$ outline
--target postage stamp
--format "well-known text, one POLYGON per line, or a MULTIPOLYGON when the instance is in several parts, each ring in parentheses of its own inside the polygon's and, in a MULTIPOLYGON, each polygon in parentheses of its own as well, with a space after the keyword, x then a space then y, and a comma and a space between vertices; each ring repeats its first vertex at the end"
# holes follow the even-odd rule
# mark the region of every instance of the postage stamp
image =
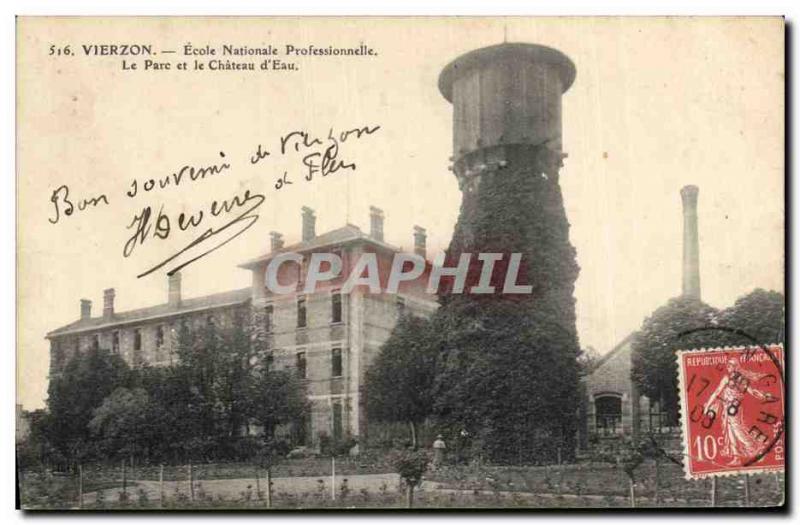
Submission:
POLYGON ((703 477, 782 471, 785 463, 784 390, 784 345, 729 347, 678 352, 679 374, 679 386, 685 473, 687 479, 698 479, 703 477))

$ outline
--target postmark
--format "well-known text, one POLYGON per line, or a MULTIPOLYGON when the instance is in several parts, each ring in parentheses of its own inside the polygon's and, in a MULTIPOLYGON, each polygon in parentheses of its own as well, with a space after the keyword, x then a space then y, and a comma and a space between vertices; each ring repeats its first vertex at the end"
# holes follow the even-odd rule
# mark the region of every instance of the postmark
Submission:
POLYGON ((764 346, 744 346, 682 351, 677 352, 679 371, 679 389, 685 474, 687 479, 698 479, 707 477, 782 471, 785 463, 784 388, 784 351, 782 343, 764 346))

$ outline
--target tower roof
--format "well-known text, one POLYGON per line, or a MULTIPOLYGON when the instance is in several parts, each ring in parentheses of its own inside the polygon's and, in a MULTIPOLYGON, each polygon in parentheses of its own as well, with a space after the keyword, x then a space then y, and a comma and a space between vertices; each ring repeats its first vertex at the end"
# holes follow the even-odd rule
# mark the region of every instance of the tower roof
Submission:
POLYGON ((439 77, 438 87, 445 99, 452 102, 452 89, 453 83, 457 77, 491 62, 506 60, 510 58, 531 62, 540 62, 551 63, 559 68, 563 91, 567 90, 572 84, 576 75, 576 69, 574 64, 564 53, 549 47, 535 44, 519 43, 504 43, 497 45, 481 48, 462 55, 452 61, 444 68, 439 77))

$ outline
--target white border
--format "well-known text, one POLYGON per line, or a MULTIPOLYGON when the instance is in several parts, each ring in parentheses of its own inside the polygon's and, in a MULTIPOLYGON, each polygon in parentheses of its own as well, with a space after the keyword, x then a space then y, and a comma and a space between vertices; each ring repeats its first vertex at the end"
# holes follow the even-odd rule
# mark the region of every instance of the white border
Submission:
MULTIPOLYGON (((314 15, 325 14, 354 15, 359 14, 406 15, 610 15, 787 15, 789 22, 795 24, 800 12, 800 3, 793 0, 729 0, 722 2, 698 2, 694 0, 673 0, 669 2, 646 2, 639 0, 600 1, 596 0, 561 0, 557 2, 516 2, 512 0, 481 0, 444 1, 416 0, 378 2, 373 0, 326 2, 322 0, 297 0, 277 6, 244 0, 227 0, 221 3, 210 0, 195 0, 190 3, 171 0, 72 1, 10 0, 3 3, 1 61, 0 76, 3 88, 3 139, 0 143, 0 157, 5 165, 4 188, 0 195, 0 241, 3 246, 1 263, 5 293, 1 313, 6 375, 0 406, 5 421, 6 436, 1 451, 3 477, 0 492, 0 515, 5 523, 18 523, 25 515, 14 510, 14 458, 12 433, 14 417, 15 383, 15 325, 16 298, 15 287, 16 236, 15 210, 14 107, 15 15, 81 15, 108 14, 112 15, 161 14, 188 15, 240 14, 261 15, 296 14, 314 15)), ((701 516, 680 516, 681 522, 698 523, 716 519, 731 520, 762 518, 744 514, 718 516, 706 514, 701 516)), ((485 519, 485 515, 440 515, 424 517, 418 515, 407 518, 421 523, 448 520, 485 519)), ((589 515, 572 514, 566 521, 588 518, 595 522, 616 523, 621 516, 596 514, 589 515)), ((145 518, 157 522, 167 522, 169 515, 149 515, 140 517, 118 516, 113 519, 126 521, 145 518)), ((325 520, 374 519, 374 515, 339 515, 325 520)), ((269 515, 271 521, 307 521, 315 519, 269 515)), ((800 212, 796 206, 786 221, 797 225, 800 212)), ((795 134, 787 148, 800 152, 800 141, 795 134)), ((530 516, 504 514, 503 519, 527 520, 530 516)), ((798 326, 798 313, 793 311, 789 320, 791 328, 798 326)), ((799 495, 798 484, 792 483, 795 509, 799 495)), ((795 182, 791 198, 800 197, 800 186, 795 182)), ((59 516, 38 516, 37 521, 48 522, 59 516)), ((797 59, 796 54, 787 66, 796 71, 797 59)), ((538 515, 537 521, 555 521, 554 517, 538 515)), ((790 435, 794 450, 799 450, 795 433, 790 435)), ((796 256, 791 270, 800 269, 800 260, 796 256)), ((787 118, 792 120, 798 110, 796 104, 787 118)), ((208 519, 208 515, 194 514, 191 519, 208 519)), ((639 514, 627 514, 627 519, 640 519, 639 514)), ((651 514, 648 519, 665 518, 651 514)), ((262 521, 263 516, 249 516, 262 521)), ((797 39, 797 24, 793 31, 797 39)), ((788 297, 795 295, 787 289, 788 297)))

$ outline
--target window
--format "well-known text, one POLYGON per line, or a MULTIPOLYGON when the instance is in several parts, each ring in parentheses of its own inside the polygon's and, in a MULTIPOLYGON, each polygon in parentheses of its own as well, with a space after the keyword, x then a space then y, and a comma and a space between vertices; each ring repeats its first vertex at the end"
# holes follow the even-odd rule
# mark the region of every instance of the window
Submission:
POLYGON ((273 305, 266 305, 264 313, 264 328, 266 333, 271 333, 273 329, 273 305))
POLYGON ((603 435, 612 435, 621 430, 622 402, 621 397, 617 395, 604 395, 596 397, 595 402, 596 424, 597 432, 603 435))
POLYGON ((93 350, 97 351, 100 347, 99 336, 99 334, 95 334, 93 337, 92 346, 93 350))
POLYGON ((332 436, 335 442, 339 442, 342 438, 343 430, 343 424, 342 417, 343 413, 342 406, 341 402, 333 402, 332 410, 333 408, 332 427, 332 436))
POLYGON ((332 377, 342 377, 342 352, 340 348, 334 348, 331 353, 332 377))
POLYGON ((162 326, 158 326, 156 330, 156 344, 157 348, 161 348, 163 346, 164 342, 164 330, 162 326))
POLYGON ((331 296, 331 323, 342 323, 342 297, 340 291, 334 291, 331 296))
POLYGON ((272 370, 274 363, 274 356, 272 352, 271 352, 267 354, 265 358, 265 363, 264 365, 267 371, 272 370))
POLYGON ((306 298, 299 298, 297 302, 297 327, 299 328, 306 327, 307 323, 306 308, 306 298))
POLYGON ((142 346, 142 340, 141 331, 138 329, 134 331, 133 354, 133 361, 134 365, 139 365, 142 361, 142 354, 141 350, 142 346))
POLYGON ((112 351, 115 355, 119 353, 119 333, 120 332, 116 331, 112 333, 112 351))
POLYGON ((299 377, 304 379, 306 378, 307 368, 306 356, 305 352, 298 352, 296 355, 296 367, 299 377))

